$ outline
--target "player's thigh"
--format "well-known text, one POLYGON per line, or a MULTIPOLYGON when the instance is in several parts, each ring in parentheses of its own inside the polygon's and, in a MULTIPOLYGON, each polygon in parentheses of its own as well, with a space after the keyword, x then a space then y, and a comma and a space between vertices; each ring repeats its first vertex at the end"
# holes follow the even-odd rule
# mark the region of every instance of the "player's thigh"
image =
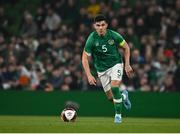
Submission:
POLYGON ((123 64, 119 64, 121 63, 117 64, 116 65, 112 67, 111 76, 110 74, 111 78, 111 86, 119 86, 122 80, 123 74, 123 64))
POLYGON ((104 92, 106 92, 110 90, 111 88, 111 80, 109 75, 105 74, 99 77, 99 78, 101 82, 102 86, 104 90, 104 92))

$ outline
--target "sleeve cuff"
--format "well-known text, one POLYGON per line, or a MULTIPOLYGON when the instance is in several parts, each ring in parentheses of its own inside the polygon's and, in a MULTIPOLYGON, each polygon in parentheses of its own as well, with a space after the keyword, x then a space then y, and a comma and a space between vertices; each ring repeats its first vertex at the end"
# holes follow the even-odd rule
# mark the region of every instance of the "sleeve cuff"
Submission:
POLYGON ((85 51, 85 52, 88 56, 92 56, 90 55, 92 54, 85 51))

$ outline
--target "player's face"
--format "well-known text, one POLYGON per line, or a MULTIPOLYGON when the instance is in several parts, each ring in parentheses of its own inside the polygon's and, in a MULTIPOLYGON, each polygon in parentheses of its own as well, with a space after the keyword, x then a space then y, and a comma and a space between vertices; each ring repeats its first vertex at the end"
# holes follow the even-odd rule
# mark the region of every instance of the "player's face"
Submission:
POLYGON ((108 24, 104 21, 101 21, 94 23, 94 27, 98 34, 99 35, 101 36, 105 35, 107 28, 108 24))

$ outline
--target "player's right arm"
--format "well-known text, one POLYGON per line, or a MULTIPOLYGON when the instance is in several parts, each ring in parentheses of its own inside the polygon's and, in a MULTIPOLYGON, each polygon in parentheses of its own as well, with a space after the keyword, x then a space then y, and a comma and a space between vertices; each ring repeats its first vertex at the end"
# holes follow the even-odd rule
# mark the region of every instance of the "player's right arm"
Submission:
POLYGON ((89 57, 86 53, 84 49, 82 56, 82 64, 88 79, 88 81, 90 85, 96 85, 96 80, 92 75, 90 70, 89 63, 88 59, 89 57))
POLYGON ((89 84, 92 85, 96 85, 96 80, 92 74, 91 73, 89 63, 89 57, 91 56, 92 50, 92 46, 93 40, 92 33, 88 38, 86 42, 85 48, 84 48, 82 56, 82 64, 88 79, 89 84))

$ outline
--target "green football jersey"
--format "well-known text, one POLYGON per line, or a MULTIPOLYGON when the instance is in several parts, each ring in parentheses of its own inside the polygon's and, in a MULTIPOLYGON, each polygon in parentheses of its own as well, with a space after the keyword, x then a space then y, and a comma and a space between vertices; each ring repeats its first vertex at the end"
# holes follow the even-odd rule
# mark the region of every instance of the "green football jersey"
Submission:
POLYGON ((120 53, 119 52, 118 47, 124 45, 125 41, 122 36, 118 33, 112 30, 107 29, 107 31, 105 35, 103 36, 99 36, 97 32, 95 31, 90 34, 86 42, 85 47, 85 52, 90 56, 91 54, 93 61, 94 65, 96 69, 98 72, 102 72, 112 67, 116 64, 118 63, 122 63, 122 57, 120 53))

